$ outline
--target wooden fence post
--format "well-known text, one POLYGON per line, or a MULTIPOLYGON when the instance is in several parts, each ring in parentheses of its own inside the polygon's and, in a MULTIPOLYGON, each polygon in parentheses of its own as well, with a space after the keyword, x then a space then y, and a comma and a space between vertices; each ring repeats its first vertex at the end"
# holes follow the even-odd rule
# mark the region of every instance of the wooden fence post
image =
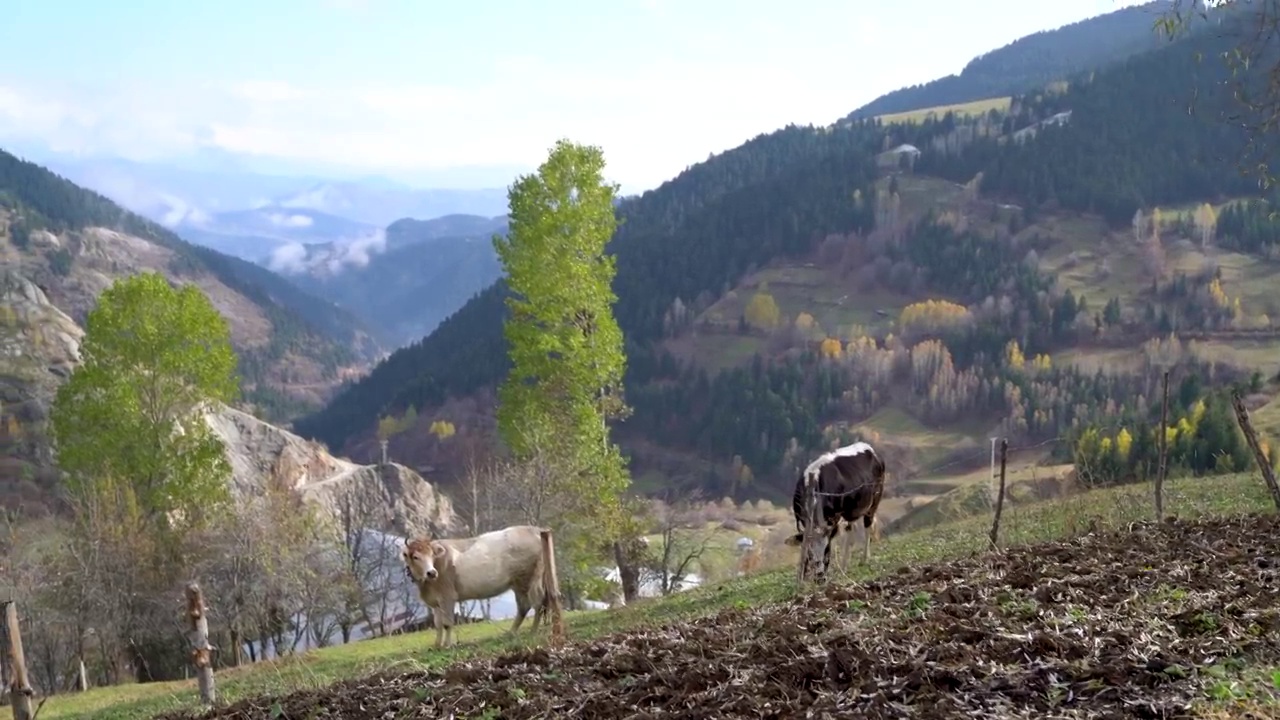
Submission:
POLYGON ((1159 431, 1159 461, 1154 492, 1156 522, 1161 522, 1164 518, 1164 505, 1163 488, 1166 477, 1167 467, 1167 445, 1168 401, 1169 397, 1168 390, 1169 372, 1167 369, 1163 374, 1163 391, 1162 410, 1159 431))
POLYGON ((5 611, 5 622, 7 633, 7 655, 12 674, 12 681, 10 687, 10 700, 13 710, 14 720, 33 720, 32 699, 34 692, 29 682, 16 605, 13 600, 4 601, 5 611))
POLYGON ((543 575, 542 579, 545 604, 550 613, 551 633, 551 641, 554 646, 563 643, 565 636, 565 629, 563 621, 552 534, 551 529, 544 529, 540 532, 543 557, 543 575))
POLYGON ((1259 440, 1250 420, 1242 399, 1239 392, 1232 392, 1232 401, 1238 423, 1241 429, 1261 471, 1264 480, 1278 510, 1280 510, 1280 489, 1273 469, 1261 448, 1259 440))
POLYGON ((998 548, 998 539, 1000 523, 1006 490, 1006 474, 1007 452, 1008 447, 1007 438, 1002 438, 1000 449, 1000 467, 998 493, 996 503, 993 521, 989 536, 990 543, 993 548, 998 548))
POLYGON ((212 705, 216 699, 216 691, 211 656, 214 647, 210 644, 206 608, 201 590, 197 582, 190 582, 186 588, 187 616, 190 628, 189 635, 192 663, 196 670, 198 686, 201 700, 205 705, 212 705))

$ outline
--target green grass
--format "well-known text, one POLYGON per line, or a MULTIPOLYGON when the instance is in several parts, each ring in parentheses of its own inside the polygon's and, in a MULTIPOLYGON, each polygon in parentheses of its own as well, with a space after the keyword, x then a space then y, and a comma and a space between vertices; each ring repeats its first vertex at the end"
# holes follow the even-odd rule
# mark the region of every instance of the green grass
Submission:
POLYGON ((936 120, 941 120, 947 112, 953 112, 959 117, 964 117, 985 114, 993 109, 1003 112, 1008 110, 1011 104, 1011 97, 1006 96, 979 100, 963 103, 939 106, 876 116, 884 124, 896 123, 915 124, 921 123, 932 116, 936 120))
MULTIPOLYGON (((978 434, 969 434, 953 428, 929 428, 909 413, 899 408, 890 406, 882 409, 864 421, 852 425, 855 430, 874 433, 880 438, 874 441, 910 447, 914 451, 913 460, 925 469, 939 463, 948 455, 959 450, 980 449, 984 441, 978 434)), ((928 478, 932 484, 937 478, 928 478)))
MULTIPOLYGON (((919 530, 957 521, 975 515, 989 513, 993 508, 991 501, 996 485, 991 479, 989 466, 968 474, 948 477, 943 481, 952 485, 952 489, 923 504, 918 504, 895 525, 895 532, 919 530)), ((1039 486, 1060 486, 1062 479, 1071 469, 1071 465, 1039 465, 1040 457, 1032 457, 1020 463, 1010 462, 1006 469, 1006 509, 1012 506, 1035 502, 1047 496, 1039 486)))
POLYGON ((1270 402, 1250 413, 1251 418, 1257 430, 1262 436, 1271 440, 1273 445, 1280 440, 1280 398, 1273 398, 1270 402))
POLYGON ((687 362, 694 362, 713 374, 723 370, 746 365, 756 353, 764 352, 766 348, 766 338, 753 335, 742 335, 729 330, 719 331, 700 329, 696 335, 689 334, 679 338, 667 341, 667 348, 675 357, 687 362))
POLYGON ((1100 348, 1078 347, 1054 353, 1052 357, 1053 365, 1063 367, 1074 366, 1083 372, 1093 374, 1100 370, 1109 373, 1135 372, 1141 369, 1142 361, 1141 351, 1136 348, 1100 348))
MULTIPOLYGON (((458 630, 459 648, 439 652, 430 647, 434 633, 416 633, 312 651, 293 658, 218 673, 219 696, 228 701, 319 686, 384 670, 401 671, 443 667, 453 660, 495 653, 530 641, 526 632, 516 641, 502 636, 507 623, 465 625, 458 630)), ((677 594, 667 599, 642 602, 616 611, 569 613, 566 618, 569 635, 574 640, 708 615, 729 608, 783 602, 795 593, 793 569, 789 567, 677 594)), ((1002 544, 1017 544, 1067 537, 1089 527, 1117 527, 1151 516, 1150 487, 1145 485, 1108 489, 1057 500, 1009 507, 1004 514, 1002 544)), ((144 718, 163 711, 194 706, 194 683, 183 681, 93 689, 86 693, 51 697, 39 715, 46 720, 86 719, 113 720, 144 718)), ((937 527, 894 535, 874 547, 871 565, 853 568, 849 576, 857 580, 887 574, 904 565, 944 561, 986 550, 989 519, 985 514, 937 527)), ((1208 514, 1271 511, 1271 501, 1256 473, 1215 478, 1173 479, 1167 485, 1166 511, 1188 518, 1208 514)))

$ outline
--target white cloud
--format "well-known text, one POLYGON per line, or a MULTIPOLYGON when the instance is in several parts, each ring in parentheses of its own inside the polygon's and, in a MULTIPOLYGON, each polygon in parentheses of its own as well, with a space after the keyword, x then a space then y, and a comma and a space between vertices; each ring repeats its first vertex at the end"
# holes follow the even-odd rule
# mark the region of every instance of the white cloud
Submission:
MULTIPOLYGON (((739 44, 698 31, 680 52, 654 54, 631 63, 554 62, 525 52, 467 60, 469 70, 480 74, 463 82, 406 84, 376 79, 346 86, 335 80, 305 86, 269 77, 239 78, 220 87, 164 87, 158 84, 126 94, 109 87, 56 95, 11 87, 18 104, 41 103, 55 107, 43 112, 60 118, 92 111, 99 120, 62 126, 46 121, 13 120, 33 135, 56 136, 68 144, 103 149, 129 157, 188 151, 203 145, 242 154, 346 165, 363 172, 405 176, 416 172, 466 166, 536 166, 560 137, 603 146, 610 178, 629 186, 654 186, 700 160, 791 122, 831 123, 858 104, 850 96, 901 85, 889 68, 850 92, 840 90, 851 86, 849 59, 839 45, 783 61, 770 42, 762 42, 749 60, 725 48, 739 44), (139 115, 151 116, 148 125, 139 124, 139 115)), ((667 10, 668 0, 631 0, 656 10, 667 10)), ((0 100, 0 142, 4 141, 7 106, 0 100)))
POLYGON ((308 253, 306 246, 300 243, 295 242, 283 245, 277 248, 270 254, 267 264, 269 269, 276 272, 282 272, 290 274, 298 274, 304 272, 307 268, 306 260, 308 253))
POLYGON ((373 255, 384 252, 386 248, 385 231, 378 229, 367 234, 333 243, 331 247, 325 248, 315 245, 310 246, 295 242, 283 245, 275 249, 268 258, 267 265, 271 270, 288 274, 315 273, 339 274, 348 268, 365 267, 373 255))
POLYGON ((288 228, 301 228, 310 227, 313 223, 313 219, 305 215, 295 214, 269 213, 267 216, 268 221, 274 226, 288 228))
POLYGON ((626 184, 655 185, 705 157, 792 122, 830 122, 851 109, 849 100, 830 91, 844 82, 845 69, 838 66, 797 76, 769 63, 767 57, 749 67, 737 62, 680 63, 659 59, 629 68, 551 64, 530 56, 495 57, 489 79, 464 85, 396 85, 380 83, 304 87, 267 78, 246 79, 219 87, 100 88, 57 94, 0 83, 0 143, 8 137, 37 138, 73 152, 99 151, 144 160, 211 147, 236 153, 346 165, 366 172, 406 172, 464 166, 536 166, 560 136, 603 146, 610 177, 626 184))

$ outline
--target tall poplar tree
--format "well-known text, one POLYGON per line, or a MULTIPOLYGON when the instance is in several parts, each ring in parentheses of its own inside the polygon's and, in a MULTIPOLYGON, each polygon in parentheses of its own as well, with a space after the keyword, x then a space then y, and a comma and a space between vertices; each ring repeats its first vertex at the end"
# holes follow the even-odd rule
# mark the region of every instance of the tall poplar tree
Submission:
POLYGON ((494 244, 513 295, 507 299, 510 314, 504 325, 512 366, 499 391, 498 426, 501 437, 519 460, 539 454, 557 464, 557 510, 599 541, 618 533, 622 520, 620 497, 630 482, 625 463, 617 446, 609 440, 607 421, 628 414, 621 393, 625 362, 622 333, 613 315, 615 258, 604 251, 615 230, 614 200, 618 186, 603 181, 604 158, 601 149, 560 140, 535 174, 519 177, 509 191, 510 218, 507 238, 495 236, 494 244))

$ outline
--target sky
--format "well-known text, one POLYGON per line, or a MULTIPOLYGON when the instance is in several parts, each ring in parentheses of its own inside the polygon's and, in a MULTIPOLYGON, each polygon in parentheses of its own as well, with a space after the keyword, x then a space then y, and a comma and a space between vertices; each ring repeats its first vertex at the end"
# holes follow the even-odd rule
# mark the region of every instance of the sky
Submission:
POLYGON ((943 0, 807 0, 785 3, 768 0, 452 0, 6 0, 0 31, 0 144, 39 143, 54 151, 172 162, 201 153, 412 182, 427 173, 460 186, 506 186, 510 169, 532 170, 559 137, 602 146, 609 176, 627 192, 654 187, 696 162, 790 123, 826 125, 887 91, 959 71, 970 58, 1021 37, 1133 4, 1132 0, 985 0, 978 4, 943 0))

